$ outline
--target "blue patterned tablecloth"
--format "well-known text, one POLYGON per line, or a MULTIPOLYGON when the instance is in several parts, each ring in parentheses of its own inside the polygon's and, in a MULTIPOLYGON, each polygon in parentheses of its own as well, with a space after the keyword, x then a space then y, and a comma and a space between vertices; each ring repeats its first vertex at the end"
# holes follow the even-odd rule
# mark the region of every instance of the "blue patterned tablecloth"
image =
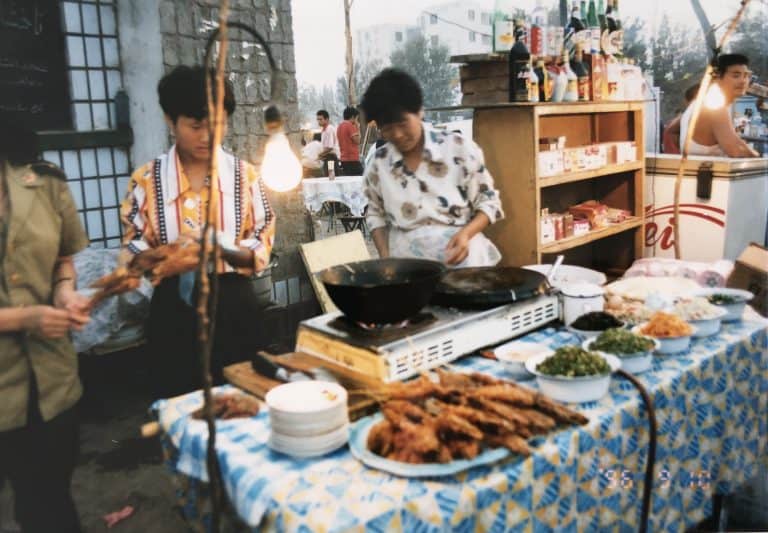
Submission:
MULTIPOLYGON (((227 493, 237 515, 250 526, 289 531, 551 531, 634 531, 638 528, 648 435, 646 413, 639 395, 630 383, 618 377, 612 381, 609 397, 576 407, 591 419, 587 426, 565 428, 544 438, 530 440, 534 454, 528 458, 513 457, 500 463, 442 479, 402 479, 366 467, 352 457, 347 447, 320 459, 296 460, 271 451, 266 445, 270 428, 266 411, 251 420, 219 421, 217 447, 227 493)), ((703 520, 711 511, 711 495, 729 493, 756 474, 758 462, 768 455, 768 336, 765 323, 751 313, 747 321, 725 325, 718 336, 694 341, 690 351, 676 356, 656 356, 652 370, 639 376, 655 401, 659 432, 650 531, 680 531, 703 520)), ((207 491, 205 464, 206 425, 185 415, 202 403, 200 392, 154 403, 153 408, 165 433, 164 439, 170 468, 182 474, 187 518, 198 519, 207 511, 200 505, 207 491)), ((527 335, 525 339, 556 347, 576 340, 572 334, 550 328, 527 335)), ((457 362, 456 366, 506 377, 499 363, 472 356, 457 362)), ((523 382, 535 388, 535 381, 523 382)))

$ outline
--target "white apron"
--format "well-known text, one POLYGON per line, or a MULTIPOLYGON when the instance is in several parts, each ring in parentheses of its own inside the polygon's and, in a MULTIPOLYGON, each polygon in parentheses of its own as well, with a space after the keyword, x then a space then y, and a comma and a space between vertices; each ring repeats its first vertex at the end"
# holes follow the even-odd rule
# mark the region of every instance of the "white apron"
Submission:
MULTIPOLYGON (((429 224, 412 230, 406 231, 393 227, 389 227, 389 251, 391 257, 421 258, 434 260, 445 263, 446 257, 446 246, 455 233, 463 228, 461 227, 438 224, 429 224)), ((481 232, 473 236, 469 243, 469 252, 467 258, 457 265, 450 265, 451 268, 494 266, 500 261, 501 255, 498 248, 481 232)))

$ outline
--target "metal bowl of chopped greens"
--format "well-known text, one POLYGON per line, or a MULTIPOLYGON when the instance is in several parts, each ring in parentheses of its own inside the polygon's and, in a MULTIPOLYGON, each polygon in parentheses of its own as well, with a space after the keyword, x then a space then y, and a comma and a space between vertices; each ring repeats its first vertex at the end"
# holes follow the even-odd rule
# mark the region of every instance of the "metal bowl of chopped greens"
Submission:
POLYGON ((622 328, 613 328, 602 332, 597 338, 584 340, 582 347, 586 350, 597 351, 614 355, 620 358, 622 369, 632 373, 638 373, 646 371, 652 366, 653 351, 660 347, 660 342, 656 339, 650 337, 639 335, 622 328))
POLYGON ((754 296, 752 292, 740 289, 719 287, 714 287, 710 288, 705 288, 695 292, 695 296, 703 296, 712 304, 724 309, 728 312, 720 319, 724 322, 736 321, 741 319, 746 303, 753 299, 754 296))
POLYGON ((537 382, 542 392, 553 399, 559 401, 573 403, 581 403, 599 400, 607 393, 610 385, 611 374, 621 367, 621 361, 616 357, 610 354, 585 350, 578 346, 565 346, 557 349, 553 355, 542 354, 529 358, 526 362, 526 369, 537 377, 537 382))

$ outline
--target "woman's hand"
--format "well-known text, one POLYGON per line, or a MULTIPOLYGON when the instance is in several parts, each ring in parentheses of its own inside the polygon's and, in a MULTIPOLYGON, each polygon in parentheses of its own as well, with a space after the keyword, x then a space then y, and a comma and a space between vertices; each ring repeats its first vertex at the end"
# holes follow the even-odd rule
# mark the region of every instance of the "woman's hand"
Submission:
POLYGON ((68 312, 69 326, 73 329, 80 331, 90 320, 89 314, 90 310, 90 299, 74 290, 70 285, 62 284, 56 291, 54 297, 54 306, 59 309, 68 312))
POLYGON ((22 326, 25 331, 47 338, 55 339, 64 337, 68 332, 70 328, 70 322, 69 311, 62 309, 57 309, 51 306, 40 305, 23 308, 24 316, 22 320, 22 326))
POLYGON ((469 253, 469 243, 471 238, 465 228, 463 229, 453 235, 446 247, 445 253, 446 257, 445 261, 447 265, 456 265, 464 261, 467 257, 469 253))

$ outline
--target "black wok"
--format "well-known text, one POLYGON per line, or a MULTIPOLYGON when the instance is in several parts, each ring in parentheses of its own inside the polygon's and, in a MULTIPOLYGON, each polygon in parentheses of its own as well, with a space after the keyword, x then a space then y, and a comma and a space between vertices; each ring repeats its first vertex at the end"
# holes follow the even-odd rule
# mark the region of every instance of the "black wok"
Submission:
POLYGON ((483 309, 527 299, 546 293, 549 287, 545 276, 537 272, 515 267, 474 267, 454 269, 444 273, 435 288, 432 299, 433 304, 442 306, 475 309, 483 309))
POLYGON ((400 322, 415 315, 429 302, 436 284, 445 268, 442 263, 421 259, 399 258, 387 258, 342 264, 326 269, 318 274, 335 305, 349 318, 355 321, 370 324, 391 324, 400 322))

